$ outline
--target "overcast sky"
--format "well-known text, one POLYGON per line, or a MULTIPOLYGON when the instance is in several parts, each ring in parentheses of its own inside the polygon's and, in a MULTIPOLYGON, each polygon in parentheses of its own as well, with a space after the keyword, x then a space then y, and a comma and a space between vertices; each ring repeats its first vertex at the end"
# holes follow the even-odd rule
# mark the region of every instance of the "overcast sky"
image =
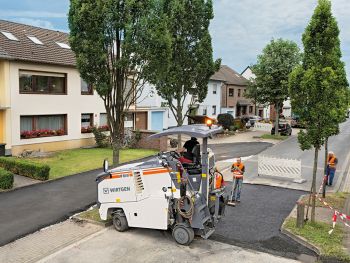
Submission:
MULTIPOLYGON (((310 19, 318 0, 266 0, 262 1, 256 0, 214 0, 214 10, 215 16, 210 28, 213 40, 214 54, 215 58, 222 58, 224 64, 228 65, 240 73, 247 66, 256 62, 256 58, 266 44, 273 38, 282 38, 295 40, 301 48, 301 36, 310 19)), ((56 30, 68 31, 67 20, 67 14, 69 6, 69 0, 0 0, 0 19, 9 20, 56 30)), ((333 8, 333 13, 337 20, 341 31, 340 37, 342 45, 343 59, 347 66, 347 72, 349 77, 350 69, 350 0, 332 0, 333 8)))

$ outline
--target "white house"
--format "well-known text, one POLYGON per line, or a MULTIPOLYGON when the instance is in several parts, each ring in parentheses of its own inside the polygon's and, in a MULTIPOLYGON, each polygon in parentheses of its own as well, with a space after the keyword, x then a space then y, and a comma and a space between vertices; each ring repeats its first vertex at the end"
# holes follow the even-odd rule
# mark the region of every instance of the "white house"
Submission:
MULTIPOLYGON (((251 81, 255 79, 256 77, 255 75, 252 71, 250 67, 251 66, 247 66, 245 70, 241 73, 242 76, 246 78, 246 79, 251 81)), ((263 109, 263 118, 265 119, 269 119, 270 117, 270 106, 265 106, 263 109)))
MULTIPOLYGON (((148 84, 144 88, 141 95, 138 100, 136 106, 136 111, 147 111, 148 121, 150 130, 159 130, 161 123, 164 129, 171 127, 177 126, 177 123, 173 113, 169 108, 166 101, 161 98, 157 93, 154 86, 148 84), (158 126, 158 129, 154 128, 158 126)), ((193 110, 195 115, 205 115, 212 118, 216 118, 221 112, 221 90, 222 82, 218 80, 211 79, 208 84, 208 91, 207 96, 203 102, 193 105, 192 112, 193 110)), ((188 95, 185 100, 183 112, 183 115, 189 114, 188 110, 191 104, 192 95, 188 95)), ((188 119, 189 118, 185 117, 184 124, 188 124, 188 119)))

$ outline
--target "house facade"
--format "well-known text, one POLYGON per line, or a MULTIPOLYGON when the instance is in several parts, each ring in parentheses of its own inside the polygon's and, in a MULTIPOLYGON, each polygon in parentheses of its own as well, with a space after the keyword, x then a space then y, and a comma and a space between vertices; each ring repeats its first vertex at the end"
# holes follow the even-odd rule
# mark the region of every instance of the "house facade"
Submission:
MULTIPOLYGON (((264 119, 269 119, 270 117, 270 106, 267 106, 259 105, 258 115, 264 119)), ((256 78, 255 74, 254 74, 249 66, 246 67, 246 68, 241 74, 243 77, 250 81, 252 81, 256 78)))
MULTIPOLYGON (((81 78, 76 66, 75 56, 68 43, 68 34, 21 24, 0 20, 0 143, 6 143, 6 154, 18 155, 25 150, 40 151, 54 151, 81 147, 95 144, 94 137, 91 131, 91 126, 97 126, 102 130, 108 130, 105 108, 102 100, 96 92, 81 78)), ((124 122, 124 127, 132 129, 135 125, 135 106, 132 106, 124 122)))
MULTIPOLYGON (((247 115, 255 115, 255 106, 253 102, 249 98, 245 97, 245 93, 248 85, 248 80, 240 74, 231 68, 225 65, 222 65, 219 71, 215 73, 212 77, 212 79, 216 79, 221 81, 221 113, 226 113, 233 114, 234 118, 238 118, 247 115)), ((259 106, 258 111, 259 114, 263 115, 263 108, 259 106)))
MULTIPOLYGON (((136 103, 136 111, 139 115, 142 110, 145 117, 146 115, 149 130, 158 130, 162 125, 164 129, 177 126, 177 122, 170 108, 168 107, 167 102, 158 95, 154 86, 147 84, 144 88, 136 103), (154 128, 158 126, 158 129, 154 128)), ((204 115, 215 119, 221 112, 221 93, 222 81, 214 79, 210 79, 208 83, 208 90, 207 95, 203 102, 191 105, 192 96, 188 95, 184 101, 183 116, 190 115, 204 115)), ((184 124, 188 125, 188 118, 184 117, 184 124)))

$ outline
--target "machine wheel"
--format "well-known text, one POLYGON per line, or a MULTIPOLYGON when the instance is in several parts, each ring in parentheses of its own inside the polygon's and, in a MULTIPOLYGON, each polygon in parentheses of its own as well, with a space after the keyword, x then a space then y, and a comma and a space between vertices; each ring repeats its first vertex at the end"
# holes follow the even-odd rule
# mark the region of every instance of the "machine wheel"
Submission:
POLYGON ((194 230, 190 227, 189 227, 184 224, 178 224, 173 228, 172 233, 173 237, 178 244, 185 245, 187 246, 188 245, 193 241, 194 237, 194 230))
POLYGON ((113 216, 113 224, 116 230, 120 232, 124 232, 124 231, 128 230, 129 227, 125 215, 122 214, 117 212, 113 216))

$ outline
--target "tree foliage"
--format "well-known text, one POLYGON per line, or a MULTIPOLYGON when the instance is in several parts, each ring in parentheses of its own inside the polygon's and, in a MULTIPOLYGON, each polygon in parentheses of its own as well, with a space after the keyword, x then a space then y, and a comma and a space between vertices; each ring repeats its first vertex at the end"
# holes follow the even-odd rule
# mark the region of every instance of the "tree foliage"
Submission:
POLYGON ((211 37, 209 33, 209 24, 213 16, 212 0, 193 0, 189 1, 179 0, 163 0, 163 13, 167 18, 167 28, 171 42, 171 49, 169 53, 169 65, 166 76, 162 75, 156 75, 152 82, 155 85, 159 95, 166 101, 174 116, 179 126, 182 125, 186 114, 190 110, 185 108, 185 103, 189 96, 192 95, 191 103, 201 102, 206 98, 208 84, 210 77, 219 69, 220 61, 213 61, 211 37), (183 114, 184 109, 186 113, 183 114))
MULTIPOLYGON (((299 133, 298 138, 302 150, 314 147, 315 151, 315 156, 313 174, 313 194, 316 190, 316 176, 318 152, 328 137, 339 132, 339 123, 344 119, 348 103, 348 83, 346 77, 345 68, 344 64, 341 60, 341 55, 339 35, 339 29, 336 20, 333 16, 331 10, 331 2, 328 0, 319 0, 318 5, 315 10, 310 22, 305 31, 302 38, 304 49, 304 53, 302 64, 295 69, 290 76, 290 91, 292 107, 294 111, 306 125, 306 132, 302 131, 299 133)), ((315 219, 314 207, 315 203, 315 199, 313 198, 312 220, 315 219)))
POLYGON ((256 76, 255 81, 250 84, 248 93, 255 97, 256 102, 263 104, 270 104, 275 106, 276 112, 276 116, 275 131, 278 132, 278 119, 280 107, 284 101, 289 97, 288 84, 288 76, 296 66, 300 63, 301 57, 300 51, 296 43, 292 41, 280 39, 272 40, 264 49, 261 55, 258 56, 257 64, 253 65, 251 69, 256 76))
POLYGON ((153 78, 155 74, 162 77, 166 72, 170 42, 163 18, 159 15, 160 11, 159 1, 147 0, 142 1, 128 0, 71 0, 69 14, 70 40, 71 48, 75 52, 77 65, 82 78, 94 87, 104 102, 112 140, 113 152, 113 161, 116 165, 119 161, 119 153, 124 135, 124 125, 125 113, 136 101, 145 81, 153 78))

